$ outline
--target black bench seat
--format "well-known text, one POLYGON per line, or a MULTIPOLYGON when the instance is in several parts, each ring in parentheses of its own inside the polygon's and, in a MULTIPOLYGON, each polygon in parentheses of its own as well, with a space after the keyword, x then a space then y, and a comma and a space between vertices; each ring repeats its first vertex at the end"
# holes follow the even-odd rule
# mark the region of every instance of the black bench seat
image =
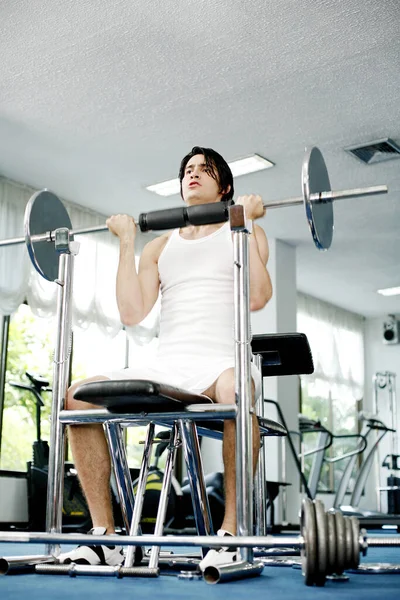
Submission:
POLYGON ((208 396, 193 393, 169 385, 147 380, 105 380, 86 383, 76 389, 73 398, 106 408, 112 413, 171 412, 191 404, 214 404, 208 396))
MULTIPOLYGON (((200 404, 214 404, 210 398, 204 395, 192 393, 182 389, 149 380, 103 380, 84 384, 75 391, 74 398, 105 408, 111 413, 115 414, 162 413, 180 412, 185 406, 200 404)), ((274 436, 283 436, 287 434, 285 427, 279 423, 263 417, 258 417, 261 435, 274 436)), ((215 421, 197 421, 198 430, 200 435, 207 435, 207 430, 223 434, 223 420, 217 417, 215 421)))

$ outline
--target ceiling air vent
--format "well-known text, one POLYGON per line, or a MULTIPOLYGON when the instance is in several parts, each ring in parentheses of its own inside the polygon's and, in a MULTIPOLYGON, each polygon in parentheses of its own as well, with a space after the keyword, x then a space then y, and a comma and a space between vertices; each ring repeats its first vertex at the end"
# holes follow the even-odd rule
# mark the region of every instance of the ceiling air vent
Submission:
POLYGON ((379 140, 360 145, 348 147, 345 150, 366 164, 374 164, 397 158, 400 158, 400 148, 392 139, 387 138, 385 139, 379 140))

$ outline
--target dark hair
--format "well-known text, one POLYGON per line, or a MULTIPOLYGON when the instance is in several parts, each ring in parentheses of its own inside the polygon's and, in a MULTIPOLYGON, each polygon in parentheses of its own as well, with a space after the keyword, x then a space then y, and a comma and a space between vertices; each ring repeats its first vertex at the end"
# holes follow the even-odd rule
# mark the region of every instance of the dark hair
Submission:
POLYGON ((219 192, 221 193, 230 186, 230 190, 222 196, 221 201, 230 201, 233 203, 232 199, 234 194, 233 176, 230 167, 222 156, 213 149, 196 146, 192 148, 191 152, 182 159, 179 171, 180 189, 182 198, 182 183, 185 173, 185 169, 188 162, 193 156, 200 154, 204 156, 206 168, 208 169, 211 176, 216 180, 219 185, 219 192))

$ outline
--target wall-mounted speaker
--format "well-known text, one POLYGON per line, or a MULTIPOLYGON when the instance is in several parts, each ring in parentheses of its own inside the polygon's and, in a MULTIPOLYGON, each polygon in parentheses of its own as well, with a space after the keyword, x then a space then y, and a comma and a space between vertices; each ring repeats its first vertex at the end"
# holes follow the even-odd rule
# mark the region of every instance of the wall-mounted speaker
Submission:
POLYGON ((394 315, 389 315, 386 319, 383 324, 383 343, 388 344, 398 344, 400 341, 400 331, 399 322, 394 315))

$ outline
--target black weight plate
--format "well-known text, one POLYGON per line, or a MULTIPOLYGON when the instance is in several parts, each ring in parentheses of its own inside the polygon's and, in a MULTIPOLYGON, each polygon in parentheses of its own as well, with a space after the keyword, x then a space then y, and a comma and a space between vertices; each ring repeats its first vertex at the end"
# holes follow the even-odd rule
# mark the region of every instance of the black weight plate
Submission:
POLYGON ((305 544, 305 548, 301 551, 302 563, 302 571, 305 578, 305 584, 309 586, 314 585, 318 567, 317 546, 317 541, 316 520, 315 511, 313 503, 310 499, 306 498, 302 501, 301 514, 301 531, 305 544))
POLYGON ((302 185, 304 204, 307 219, 313 239, 314 243, 319 250, 327 250, 331 246, 333 235, 333 228, 334 224, 333 215, 333 201, 311 201, 311 194, 317 194, 331 191, 330 183, 327 168, 322 154, 318 148, 312 147, 306 154, 303 161, 302 170, 302 185))
POLYGON ((336 572, 336 523, 335 516, 333 512, 327 512, 328 536, 328 566, 327 573, 332 574, 336 572))
POLYGON ((355 516, 350 516, 350 520, 352 528, 353 538, 353 554, 352 569, 358 569, 360 562, 360 544, 359 540, 360 536, 360 532, 359 521, 355 516))
POLYGON ((323 503, 319 500, 314 500, 314 504, 316 519, 317 541, 317 573, 315 577, 315 584, 320 587, 325 585, 328 566, 328 532, 327 517, 323 503))
POLYGON ((345 527, 343 515, 338 510, 335 514, 336 528, 336 574, 341 575, 345 569, 345 560, 346 556, 345 551, 345 527))
POLYGON ((353 542, 352 527, 349 516, 344 516, 345 532, 345 570, 352 568, 353 560, 353 542))
POLYGON ((25 210, 24 224, 26 244, 31 261, 36 270, 46 279, 53 282, 58 276, 59 255, 56 251, 54 242, 46 241, 34 241, 31 236, 52 232, 56 229, 65 227, 72 231, 72 225, 67 211, 62 203, 56 195, 47 190, 43 190, 34 194, 29 200, 25 210))

